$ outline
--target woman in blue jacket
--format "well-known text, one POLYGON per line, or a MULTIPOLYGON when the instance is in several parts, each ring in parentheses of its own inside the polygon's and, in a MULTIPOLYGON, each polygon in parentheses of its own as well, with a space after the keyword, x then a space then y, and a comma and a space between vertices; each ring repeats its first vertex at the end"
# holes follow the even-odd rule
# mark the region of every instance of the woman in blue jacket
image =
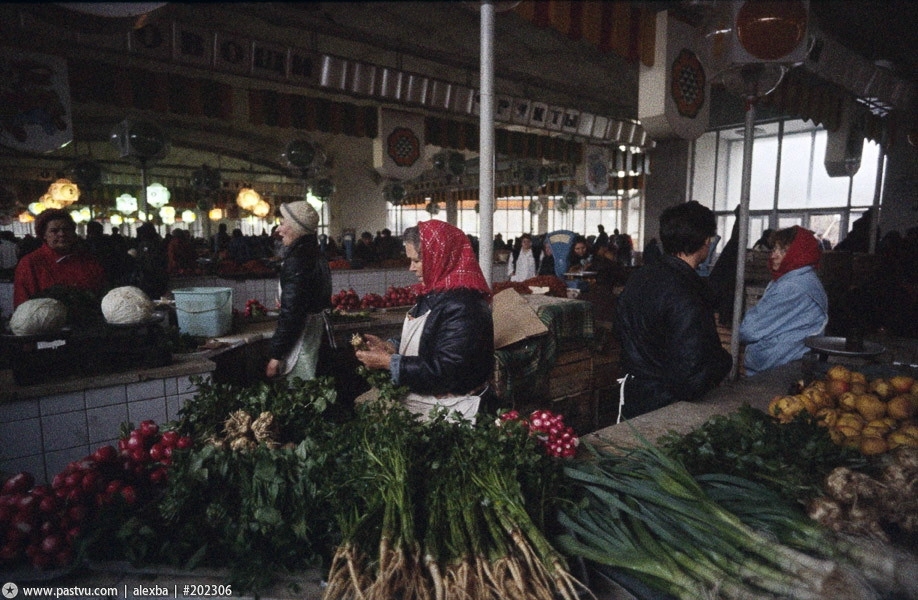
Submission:
POLYGON ((769 263, 772 279, 759 302, 745 313, 740 329, 740 341, 746 344, 744 365, 748 376, 801 358, 808 350, 804 343, 806 337, 822 334, 828 320, 828 303, 826 293, 815 271, 821 257, 820 245, 813 232, 798 226, 777 231, 772 238, 773 246, 769 263))

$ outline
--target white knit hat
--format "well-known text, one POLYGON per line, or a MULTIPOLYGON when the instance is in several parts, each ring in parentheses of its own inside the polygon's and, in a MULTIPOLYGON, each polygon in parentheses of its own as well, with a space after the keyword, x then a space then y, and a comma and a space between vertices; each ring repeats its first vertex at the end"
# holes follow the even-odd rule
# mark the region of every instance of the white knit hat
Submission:
POLYGON ((293 202, 281 204, 280 209, 281 214, 290 226, 301 231, 306 234, 316 234, 320 217, 316 210, 306 201, 296 201, 293 202))

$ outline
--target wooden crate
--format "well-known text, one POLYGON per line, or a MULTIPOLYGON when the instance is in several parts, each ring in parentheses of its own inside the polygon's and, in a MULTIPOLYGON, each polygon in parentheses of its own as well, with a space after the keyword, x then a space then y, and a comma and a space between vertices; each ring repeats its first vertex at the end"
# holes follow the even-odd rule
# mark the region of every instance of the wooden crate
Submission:
POLYGON ((592 375, 593 379, 592 384, 593 389, 601 389, 617 385, 617 380, 621 375, 619 355, 601 354, 594 354, 593 358, 592 375))
POLYGON ((592 381, 592 355, 588 348, 584 347, 565 351, 558 355, 555 365, 551 370, 548 377, 548 384, 547 397, 552 400, 585 392, 590 389, 592 381))

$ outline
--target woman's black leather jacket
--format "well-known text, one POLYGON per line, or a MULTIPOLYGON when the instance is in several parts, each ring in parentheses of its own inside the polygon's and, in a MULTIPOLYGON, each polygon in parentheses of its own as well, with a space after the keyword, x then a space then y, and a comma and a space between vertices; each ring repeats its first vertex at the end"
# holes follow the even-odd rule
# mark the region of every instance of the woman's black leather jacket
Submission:
POLYGON ((283 260, 279 277, 281 292, 279 315, 276 328, 270 345, 271 358, 282 360, 286 358, 304 329, 308 315, 318 313, 331 306, 331 276, 327 260, 320 254, 316 235, 305 235, 289 246, 283 260))
POLYGON ((466 288, 435 292, 421 296, 409 313, 413 316, 421 316, 430 311, 421 334, 418 356, 400 356, 396 378, 397 384, 406 386, 413 392, 426 395, 464 395, 479 388, 490 379, 494 367, 493 322, 490 305, 482 293, 466 288))

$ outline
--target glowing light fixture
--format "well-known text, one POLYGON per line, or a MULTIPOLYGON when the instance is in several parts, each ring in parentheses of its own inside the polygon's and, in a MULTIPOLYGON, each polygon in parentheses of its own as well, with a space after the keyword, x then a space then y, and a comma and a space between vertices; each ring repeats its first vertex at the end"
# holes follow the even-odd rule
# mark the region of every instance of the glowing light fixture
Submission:
POLYGON ((239 190, 236 201, 238 206, 244 210, 251 211, 262 199, 261 195, 258 192, 251 188, 246 187, 239 190))
POLYGON ((215 221, 221 220, 224 217, 223 210, 219 208, 214 208, 209 211, 208 216, 210 220, 215 221))
POLYGON ((70 212, 71 217, 74 221, 77 224, 85 222, 89 220, 89 213, 88 208, 85 211, 81 210, 74 210, 70 212))
POLYGON ((28 205, 28 210, 31 214, 36 216, 47 208, 45 204, 41 201, 37 201, 28 205))
POLYGON ((175 222, 176 211, 174 207, 170 206, 162 206, 159 211, 159 215, 162 219, 163 223, 169 225, 174 224, 175 222))
POLYGON ((111 225, 120 226, 124 221, 124 220, 121 215, 117 214, 112 214, 109 219, 111 225))
POLYGON ((181 213, 181 218, 183 222, 191 222, 195 221, 197 216, 195 212, 191 210, 186 210, 181 213))
POLYGON ((28 223, 34 221, 34 217, 29 211, 24 211, 18 215, 18 221, 21 223, 28 223))
POLYGON ((116 209, 123 214, 126 215, 130 214, 138 210, 138 202, 137 198, 129 194, 125 193, 116 198, 116 209))
POLYGON ((157 182, 149 185, 146 190, 147 192, 147 203, 152 207, 158 209, 164 207, 169 201, 171 197, 171 192, 163 185, 157 182))
POLYGON ((254 215, 260 218, 263 218, 269 215, 271 211, 271 205, 267 202, 261 199, 251 210, 254 215))
POLYGON ((65 205, 61 202, 53 198, 50 193, 45 193, 40 197, 39 202, 47 209, 59 209, 64 208, 65 205))
POLYGON ((48 189, 48 193, 55 203, 60 204, 59 208, 65 207, 77 202, 80 196, 80 191, 77 185, 68 179, 61 178, 52 183, 48 189))

